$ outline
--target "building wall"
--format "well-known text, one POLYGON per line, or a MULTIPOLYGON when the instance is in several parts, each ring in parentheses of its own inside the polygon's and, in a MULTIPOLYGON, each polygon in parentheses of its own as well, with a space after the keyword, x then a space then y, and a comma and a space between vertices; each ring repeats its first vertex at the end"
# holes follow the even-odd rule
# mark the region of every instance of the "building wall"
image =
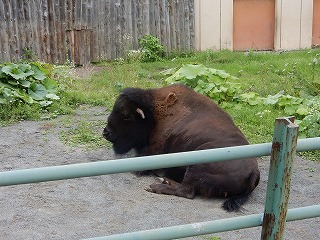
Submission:
POLYGON ((275 16, 275 0, 260 0, 256 1, 248 0, 233 0, 234 7, 233 16, 233 50, 247 50, 248 48, 256 50, 270 50, 274 49, 275 16))
MULTIPOLYGON (((319 11, 313 11, 313 6, 320 5, 319 0, 216 0, 212 1, 208 0, 195 0, 195 34, 196 32, 195 45, 198 50, 212 49, 217 50, 225 49, 236 50, 256 49, 261 51, 264 47, 259 48, 255 43, 260 42, 256 38, 258 36, 263 37, 272 34, 271 41, 273 40, 273 50, 289 50, 305 48, 310 48, 320 36, 320 23, 314 23, 320 16, 319 11), (245 35, 247 38, 247 46, 239 43, 241 37, 239 38, 238 26, 243 20, 244 25, 244 29, 250 31, 245 35), (261 6, 265 3, 270 6, 274 3, 274 11, 268 11, 269 17, 262 15, 266 13, 261 11, 261 6), (252 5, 251 14, 250 11, 238 15, 239 6, 243 6, 246 4, 252 5), (250 20, 250 17, 259 17, 259 12, 261 12, 261 18, 268 18, 267 23, 263 20, 259 26, 255 20, 250 20), (269 33, 270 25, 274 24, 273 32, 269 33), (256 29, 258 34, 249 34, 256 29), (269 25, 269 28, 262 25, 269 25)), ((272 50, 270 47, 266 49, 272 50)))
POLYGON ((214 50, 227 49, 232 49, 233 43, 233 35, 232 31, 233 27, 233 5, 232 0, 195 0, 195 43, 197 50, 214 49, 214 50))
POLYGON ((315 46, 320 46, 320 0, 314 0, 313 11, 313 26, 312 41, 312 45, 315 46))

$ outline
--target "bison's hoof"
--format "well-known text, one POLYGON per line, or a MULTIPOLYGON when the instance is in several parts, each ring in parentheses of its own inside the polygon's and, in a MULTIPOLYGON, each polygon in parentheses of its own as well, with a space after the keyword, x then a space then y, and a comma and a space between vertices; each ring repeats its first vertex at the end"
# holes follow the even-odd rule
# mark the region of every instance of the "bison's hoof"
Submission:
POLYGON ((152 193, 156 193, 160 194, 162 193, 161 189, 162 191, 162 188, 158 186, 163 186, 160 184, 154 184, 150 185, 150 188, 145 189, 145 190, 152 193))
POLYGON ((152 184, 151 183, 149 192, 151 192, 159 194, 167 194, 168 187, 170 187, 169 185, 163 184, 152 184))
POLYGON ((153 193, 152 189, 148 188, 143 189, 148 192, 152 192, 153 193))
POLYGON ((157 177, 155 179, 158 183, 165 184, 169 184, 169 183, 165 178, 157 177))

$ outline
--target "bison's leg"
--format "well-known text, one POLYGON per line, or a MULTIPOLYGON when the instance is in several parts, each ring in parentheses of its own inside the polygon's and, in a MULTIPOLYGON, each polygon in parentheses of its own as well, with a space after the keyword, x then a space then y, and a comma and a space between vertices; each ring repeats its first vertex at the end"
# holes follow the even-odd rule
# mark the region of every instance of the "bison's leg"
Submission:
POLYGON ((192 199, 195 197, 195 181, 194 183, 192 176, 191 178, 189 174, 186 174, 181 184, 167 178, 160 178, 161 184, 154 184, 150 185, 150 189, 147 190, 147 191, 160 194, 174 195, 187 198, 192 199))
POLYGON ((195 195, 195 191, 193 187, 185 187, 181 184, 179 184, 179 186, 170 185, 166 184, 152 184, 151 186, 150 184, 150 189, 147 189, 147 191, 155 193, 160 194, 174 195, 191 199, 193 199, 195 195))
POLYGON ((157 178, 156 178, 160 183, 175 186, 173 187, 177 187, 181 184, 177 182, 168 178, 164 177, 159 177, 157 178))

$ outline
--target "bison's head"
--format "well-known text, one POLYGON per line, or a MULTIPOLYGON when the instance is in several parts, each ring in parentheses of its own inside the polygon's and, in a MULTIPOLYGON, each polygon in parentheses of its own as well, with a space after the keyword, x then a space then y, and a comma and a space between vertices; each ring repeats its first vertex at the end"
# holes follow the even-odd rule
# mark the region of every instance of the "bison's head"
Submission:
POLYGON ((155 125, 154 114, 153 99, 151 94, 145 90, 133 88, 128 88, 123 90, 123 91, 117 99, 111 113, 108 118, 108 123, 103 132, 103 136, 109 141, 113 143, 114 151, 118 154, 124 154, 132 149, 136 149, 138 153, 146 146, 149 144, 150 135, 155 125))

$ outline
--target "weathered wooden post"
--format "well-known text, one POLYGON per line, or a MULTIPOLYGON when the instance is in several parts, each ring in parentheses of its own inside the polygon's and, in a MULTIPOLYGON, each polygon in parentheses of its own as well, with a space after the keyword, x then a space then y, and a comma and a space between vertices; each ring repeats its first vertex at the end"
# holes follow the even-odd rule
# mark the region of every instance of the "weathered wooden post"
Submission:
POLYGON ((278 240, 283 239, 287 213, 291 179, 293 161, 296 153, 298 133, 298 126, 293 123, 295 117, 290 117, 288 118, 278 118, 275 123, 269 173, 266 199, 261 238, 263 240, 278 240))

